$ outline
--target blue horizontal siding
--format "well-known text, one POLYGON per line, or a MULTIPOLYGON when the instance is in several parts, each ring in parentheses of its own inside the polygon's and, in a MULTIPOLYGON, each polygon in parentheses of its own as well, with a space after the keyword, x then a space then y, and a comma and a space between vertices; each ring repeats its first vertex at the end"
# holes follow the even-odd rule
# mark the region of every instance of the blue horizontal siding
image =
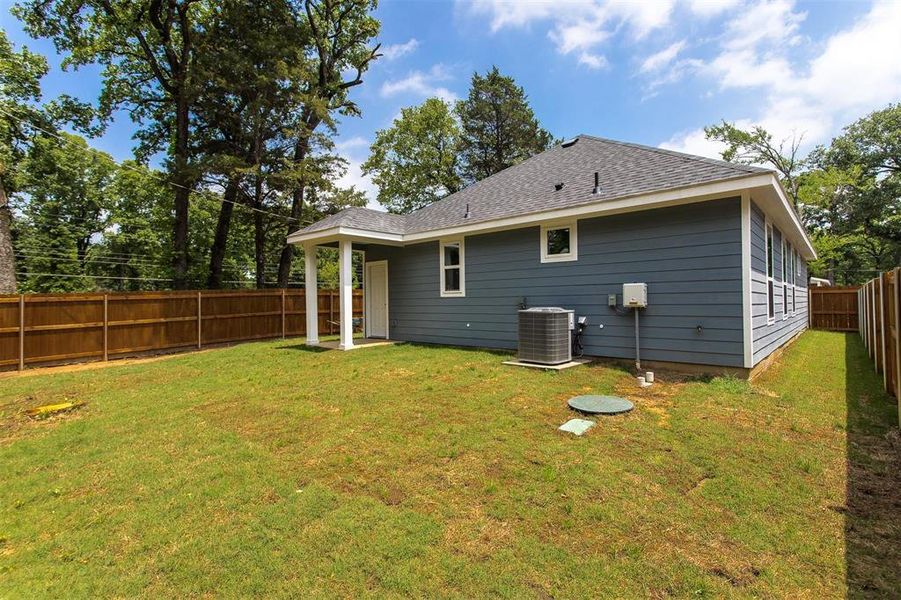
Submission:
POLYGON ((776 268, 774 273, 775 287, 774 293, 775 319, 771 324, 768 320, 768 291, 766 271, 765 220, 764 212, 752 201, 751 210, 751 262, 752 334, 753 364, 757 364, 807 327, 807 266, 802 260, 797 281, 798 286, 794 316, 783 318, 783 281, 781 249, 782 233, 774 227, 773 237, 776 268))
POLYGON ((741 236, 740 203, 737 197, 671 208, 580 220, 578 224, 578 261, 541 264, 538 226, 465 237, 465 298, 441 298, 439 292, 439 262, 437 241, 401 247, 368 246, 366 260, 388 260, 390 331, 391 339, 430 343, 515 349, 517 345, 517 308, 524 296, 529 306, 552 305, 574 309, 578 316, 588 316, 589 324, 585 337, 585 352, 589 355, 622 358, 634 358, 633 315, 615 313, 607 307, 607 295, 616 293, 620 302, 623 282, 641 281, 648 283, 649 307, 641 312, 641 353, 644 359, 742 367, 741 236))

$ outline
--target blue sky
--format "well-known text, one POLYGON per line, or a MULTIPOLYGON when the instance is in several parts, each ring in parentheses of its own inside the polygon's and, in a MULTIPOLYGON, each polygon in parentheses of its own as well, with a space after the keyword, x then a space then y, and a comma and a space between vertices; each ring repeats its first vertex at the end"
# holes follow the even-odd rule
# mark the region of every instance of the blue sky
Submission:
MULTIPOLYGON (((450 100, 466 96, 471 73, 497 66, 524 87, 541 124, 559 138, 585 133, 716 156, 718 148, 703 139, 702 126, 724 119, 765 126, 781 138, 803 133, 806 147, 828 141, 845 123, 901 97, 901 2, 804 2, 788 0, 657 0, 652 2, 588 1, 519 2, 476 0, 454 2, 383 0, 378 10, 384 54, 354 93, 364 117, 341 122, 337 147, 351 164, 343 183, 361 186, 374 198, 374 186, 358 171, 376 131, 389 126, 400 109, 436 95, 450 100)), ((86 100, 96 99, 100 72, 91 68, 75 73, 60 72, 52 44, 28 39, 8 11, 11 2, 3 0, 2 26, 14 42, 48 55, 54 68, 44 83, 47 98, 65 91, 86 100)), ((134 125, 122 115, 95 144, 121 160, 130 156, 134 125)))

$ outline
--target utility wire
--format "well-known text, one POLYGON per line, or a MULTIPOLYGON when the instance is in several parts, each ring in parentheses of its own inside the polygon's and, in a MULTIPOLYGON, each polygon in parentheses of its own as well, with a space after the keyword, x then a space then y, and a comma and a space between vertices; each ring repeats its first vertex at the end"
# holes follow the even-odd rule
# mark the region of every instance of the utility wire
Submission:
MULTIPOLYGON (((289 221, 296 222, 300 225, 312 223, 312 221, 305 222, 295 218, 268 211, 241 203, 221 198, 219 202, 227 202, 239 207, 289 221)), ((0 107, 0 113, 1 113, 44 134, 66 143, 69 142, 57 133, 49 131, 34 125, 0 107)), ((150 169, 146 171, 162 182, 173 187, 183 189, 189 192, 195 192, 192 188, 176 183, 166 178, 162 174, 150 169)), ((122 169, 127 169, 142 175, 146 173, 132 166, 118 163, 114 160, 112 162, 122 169)), ((201 195, 201 199, 206 197, 201 195)))
MULTIPOLYGON (((83 259, 66 254, 49 252, 45 253, 37 253, 25 251, 20 251, 16 253, 16 258, 36 260, 46 260, 56 262, 69 262, 81 264, 103 264, 115 266, 137 267, 169 269, 171 265, 143 259, 118 259, 104 260, 104 256, 87 256, 83 259)), ((224 268, 242 270, 255 273, 256 266, 243 263, 233 266, 224 264, 224 268)), ((263 270, 267 273, 274 274, 280 271, 276 265, 266 265, 263 270)))
MULTIPOLYGON (((33 276, 65 278, 86 278, 112 280, 127 280, 142 281, 165 282, 170 282, 174 281, 173 279, 159 278, 135 277, 90 275, 49 273, 39 273, 17 272, 16 276, 25 277, 33 276)), ((221 283, 244 285, 255 285, 255 281, 248 281, 228 280, 221 283)), ((304 285, 304 281, 290 281, 287 285, 304 285)), ((266 281, 265 284, 275 284, 278 282, 272 281, 266 281)))

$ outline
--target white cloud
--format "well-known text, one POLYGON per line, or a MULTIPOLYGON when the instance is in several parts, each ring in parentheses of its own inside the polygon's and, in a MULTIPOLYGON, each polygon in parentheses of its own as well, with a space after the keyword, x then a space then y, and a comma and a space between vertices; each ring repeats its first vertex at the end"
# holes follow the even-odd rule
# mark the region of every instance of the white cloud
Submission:
POLYGON ((394 44, 383 46, 380 50, 383 60, 388 61, 392 61, 415 51, 419 45, 419 40, 412 38, 403 44, 394 44))
POLYGON ((688 0, 688 5, 692 13, 702 18, 711 18, 720 14, 729 9, 735 8, 740 2, 740 0, 688 0))
POLYGON ((670 64, 676 57, 686 46, 685 39, 672 44, 664 49, 647 57, 642 63, 640 69, 643 72, 657 71, 670 64))
POLYGON ((583 52, 599 44, 609 37, 610 33, 602 28, 604 23, 589 19, 584 19, 571 23, 558 23, 554 30, 549 33, 549 37, 556 43, 558 51, 565 54, 578 50, 583 52))
POLYGON ((559 7, 560 3, 540 0, 530 1, 502 0, 473 0, 469 2, 458 0, 458 4, 465 5, 475 14, 488 14, 491 18, 491 31, 495 32, 506 27, 524 27, 534 21, 543 20, 552 16, 559 7))
POLYGON ((448 102, 452 102, 458 99, 458 96, 447 88, 436 84, 451 78, 444 65, 439 64, 432 67, 428 72, 416 71, 411 72, 403 79, 387 81, 382 85, 380 92, 383 97, 389 97, 401 94, 409 94, 425 98, 430 97, 437 97, 448 102))
POLYGON ((721 153, 726 148, 725 144, 720 143, 707 140, 703 128, 681 133, 675 135, 667 141, 660 144, 661 148, 677 151, 710 158, 721 159, 721 153))
POLYGON ((805 94, 841 110, 856 110, 878 107, 901 97, 901 17, 901 2, 884 1, 874 5, 871 11, 850 28, 833 36, 827 41, 824 51, 810 63, 807 75, 800 83, 805 94))
POLYGON ((367 139, 360 136, 355 136, 344 140, 340 140, 335 143, 335 149, 341 154, 352 152, 361 148, 369 148, 370 143, 367 139))
POLYGON ((466 5, 471 13, 489 16, 492 33, 507 27, 524 27, 536 22, 551 21, 551 27, 547 35, 554 42, 559 53, 576 56, 579 63, 595 69, 606 67, 608 63, 606 58, 597 48, 622 29, 629 31, 634 39, 638 40, 669 23, 675 0, 658 0, 654 2, 637 2, 629 0, 607 0, 581 1, 561 0, 556 2, 534 1, 512 2, 508 0, 476 0, 466 5))
MULTIPOLYGON (((760 16, 743 15, 729 24, 727 32, 745 32, 746 36, 730 39, 728 33, 724 39, 722 52, 701 69, 723 87, 756 87, 760 98, 759 109, 750 115, 741 115, 740 125, 760 124, 779 140, 803 135, 805 148, 828 141, 838 128, 870 111, 881 108, 901 96, 901 2, 885 0, 874 3, 867 14, 813 47, 820 51, 804 63, 791 63, 787 46, 798 41, 798 27, 803 17, 788 2, 764 2, 758 5, 761 14, 780 15, 783 19, 765 32, 752 31, 751 23, 762 23, 760 16)), ((675 136, 660 146, 710 155, 710 143, 703 140, 703 130, 693 130, 675 136)))
POLYGON ((743 8, 734 19, 730 20, 723 35, 723 44, 726 49, 737 50, 755 47, 764 42, 775 44, 796 44, 799 40, 797 32, 801 24, 806 18, 806 13, 794 11, 794 0, 763 0, 754 5, 743 8))
POLYGON ((347 139, 338 141, 335 145, 336 153, 347 161, 347 169, 343 176, 336 181, 336 185, 343 188, 348 188, 352 186, 366 194, 368 208, 379 210, 385 210, 377 201, 378 188, 369 176, 362 173, 361 164, 365 162, 370 144, 369 140, 359 136, 355 136, 347 139))
POLYGON ((606 68, 609 64, 605 56, 582 51, 579 56, 579 63, 593 69, 601 69, 606 68))

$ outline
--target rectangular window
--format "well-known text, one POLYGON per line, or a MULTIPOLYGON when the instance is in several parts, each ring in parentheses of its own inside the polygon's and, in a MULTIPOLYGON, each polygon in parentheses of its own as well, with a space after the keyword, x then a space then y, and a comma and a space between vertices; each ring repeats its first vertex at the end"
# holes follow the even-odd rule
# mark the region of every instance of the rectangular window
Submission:
POLYGON ((773 246, 773 230, 771 225, 767 222, 766 227, 766 239, 767 273, 767 291, 768 313, 768 323, 774 322, 775 316, 774 294, 775 296, 774 282, 775 260, 773 246))
POLYGON ((577 227, 576 222, 565 223, 566 224, 542 225, 540 232, 541 254, 541 262, 551 262, 574 261, 578 259, 577 246, 577 227))
POLYGON ((784 235, 781 238, 781 268, 782 290, 782 316, 783 320, 789 318, 789 302, 788 298, 789 284, 789 279, 787 266, 788 264, 788 247, 786 243, 784 235))
POLYGON ((797 253, 793 246, 789 245, 789 262, 788 260, 790 291, 791 296, 790 301, 790 310, 791 316, 795 316, 796 306, 796 275, 797 253))
POLYGON ((445 297, 456 297, 465 296, 465 252, 463 239, 439 242, 440 276, 440 296, 445 297))

